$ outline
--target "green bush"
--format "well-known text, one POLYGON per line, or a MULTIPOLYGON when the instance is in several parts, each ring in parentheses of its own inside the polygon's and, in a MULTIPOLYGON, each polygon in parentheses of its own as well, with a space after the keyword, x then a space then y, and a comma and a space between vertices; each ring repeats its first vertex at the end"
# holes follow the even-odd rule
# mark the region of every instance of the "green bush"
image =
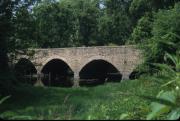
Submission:
POLYGON ((167 10, 161 10, 156 14, 155 15, 155 19, 153 25, 152 33, 153 37, 149 40, 148 39, 148 44, 143 48, 145 53, 146 61, 146 62, 153 63, 151 62, 160 63, 164 62, 164 57, 166 52, 170 53, 171 54, 179 53, 180 49, 179 47, 180 45, 180 28, 179 30, 180 22, 180 3, 177 3, 173 9, 167 10))
POLYGON ((179 30, 180 22, 180 3, 176 3, 174 7, 174 8, 168 10, 162 9, 164 10, 159 10, 156 14, 155 11, 153 17, 151 17, 146 15, 140 19, 132 34, 130 43, 137 43, 142 50, 145 58, 142 70, 140 71, 144 72, 148 72, 150 74, 156 73, 158 68, 154 68, 157 67, 151 64, 152 63, 165 63, 164 57, 166 53, 173 54, 180 54, 180 28, 179 30))
POLYGON ((14 88, 15 85, 12 84, 15 84, 16 80, 14 76, 11 72, 7 73, 9 72, 1 72, 0 75, 0 94, 3 95, 9 95, 9 93, 11 93, 14 88))
MULTIPOLYGON (((170 91, 166 89, 159 92, 158 96, 157 94, 157 99, 156 101, 151 103, 150 108, 151 106, 152 113, 151 111, 147 117, 148 120, 153 119, 159 118, 161 115, 166 114, 166 119, 173 120, 178 120, 176 119, 180 118, 180 89, 179 91, 180 83, 180 55, 175 56, 168 54, 166 54, 165 58, 166 62, 167 60, 172 62, 174 66, 172 66, 165 64, 153 64, 156 66, 160 68, 161 73, 157 74, 162 78, 163 76, 163 80, 166 80, 166 83, 161 86, 163 87, 168 86, 170 90, 170 91), (162 75, 159 75, 160 74, 162 75)), ((156 79, 159 80, 159 78, 156 79)))

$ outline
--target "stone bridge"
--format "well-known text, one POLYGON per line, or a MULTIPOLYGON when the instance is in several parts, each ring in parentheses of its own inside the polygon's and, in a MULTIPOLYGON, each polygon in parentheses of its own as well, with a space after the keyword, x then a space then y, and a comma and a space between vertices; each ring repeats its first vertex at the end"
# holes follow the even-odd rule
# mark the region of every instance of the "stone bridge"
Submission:
MULTIPOLYGON (((116 46, 110 47, 104 46, 100 46, 98 47, 83 47, 63 48, 42 49, 35 49, 29 50, 25 52, 21 51, 15 54, 15 56, 11 59, 12 65, 16 65, 21 59, 25 59, 30 61, 34 66, 36 70, 37 76, 37 80, 34 85, 40 85, 38 84, 44 85, 41 78, 43 73, 43 70, 47 64, 53 64, 54 62, 54 66, 48 67, 44 70, 52 69, 50 70, 57 68, 61 68, 60 61, 62 65, 63 64, 64 64, 73 72, 74 86, 78 86, 79 84, 80 76, 80 72, 89 64, 94 62, 94 63, 99 61, 94 68, 95 68, 101 65, 100 63, 107 63, 103 66, 99 67, 100 68, 104 68, 104 66, 108 64, 118 71, 114 71, 111 73, 120 73, 122 76, 122 80, 127 80, 133 71, 141 62, 141 55, 140 50, 136 49, 136 47, 134 46, 116 46), (59 60, 59 65, 55 66, 57 65, 59 60)), ((64 67, 63 67, 65 69, 65 65, 64 67)))

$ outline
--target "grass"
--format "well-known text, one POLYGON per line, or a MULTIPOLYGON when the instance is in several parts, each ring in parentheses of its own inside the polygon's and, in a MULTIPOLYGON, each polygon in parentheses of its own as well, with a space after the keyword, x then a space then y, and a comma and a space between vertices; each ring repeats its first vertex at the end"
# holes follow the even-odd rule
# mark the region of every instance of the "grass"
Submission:
POLYGON ((0 117, 6 119, 40 119, 38 120, 45 119, 72 119, 79 120, 86 119, 84 120, 91 119, 145 119, 149 111, 149 105, 151 101, 134 95, 152 96, 153 97, 158 93, 159 89, 159 84, 153 81, 143 80, 130 80, 132 81, 127 81, 120 83, 108 83, 104 85, 93 87, 69 88, 55 88, 35 87, 25 86, 16 88, 16 91, 13 92, 10 99, 9 99, 0 106, 0 117))

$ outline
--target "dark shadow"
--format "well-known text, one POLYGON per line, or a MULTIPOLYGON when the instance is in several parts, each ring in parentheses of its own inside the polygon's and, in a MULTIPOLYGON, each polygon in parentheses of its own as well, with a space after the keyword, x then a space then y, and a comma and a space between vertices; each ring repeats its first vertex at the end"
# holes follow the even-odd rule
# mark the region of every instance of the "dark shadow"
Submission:
POLYGON ((73 85, 73 77, 74 73, 73 72, 70 68, 64 61, 58 59, 54 59, 52 60, 45 65, 42 71, 43 75, 44 73, 44 78, 42 80, 45 86, 62 87, 72 87, 73 85))
POLYGON ((130 75, 129 78, 130 80, 134 80, 140 78, 140 76, 144 74, 144 72, 137 71, 133 71, 130 75))
POLYGON ((80 86, 94 86, 98 85, 103 84, 106 82, 120 82, 122 78, 122 75, 120 73, 113 65, 106 61, 102 60, 94 60, 89 63, 84 67, 83 68, 80 72, 80 86))
POLYGON ((16 78, 18 79, 18 82, 29 84, 34 85, 36 83, 37 79, 37 71, 34 65, 27 59, 22 58, 22 60, 21 58, 17 64, 16 64, 14 69, 16 78))
POLYGON ((134 71, 130 74, 129 79, 132 80, 139 78, 138 77, 138 72, 136 71, 134 71))

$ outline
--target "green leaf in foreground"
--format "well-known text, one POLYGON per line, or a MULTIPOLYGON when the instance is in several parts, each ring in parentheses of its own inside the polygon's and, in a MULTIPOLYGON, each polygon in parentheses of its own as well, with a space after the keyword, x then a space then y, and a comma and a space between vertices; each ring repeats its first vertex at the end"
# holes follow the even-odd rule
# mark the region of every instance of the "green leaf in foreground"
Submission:
POLYGON ((172 111, 168 116, 168 120, 176 120, 180 118, 180 108, 177 109, 172 111))
POLYGON ((151 108, 152 112, 148 115, 146 119, 149 120, 153 119, 161 115, 162 114, 170 112, 171 108, 172 110, 172 105, 163 104, 163 100, 173 104, 175 104, 176 100, 176 96, 174 91, 165 91, 167 92, 162 91, 158 94, 157 98, 162 99, 162 103, 158 102, 152 102, 151 104, 151 108))
POLYGON ((0 104, 1 104, 5 101, 11 97, 9 96, 7 96, 5 97, 0 100, 0 104))

